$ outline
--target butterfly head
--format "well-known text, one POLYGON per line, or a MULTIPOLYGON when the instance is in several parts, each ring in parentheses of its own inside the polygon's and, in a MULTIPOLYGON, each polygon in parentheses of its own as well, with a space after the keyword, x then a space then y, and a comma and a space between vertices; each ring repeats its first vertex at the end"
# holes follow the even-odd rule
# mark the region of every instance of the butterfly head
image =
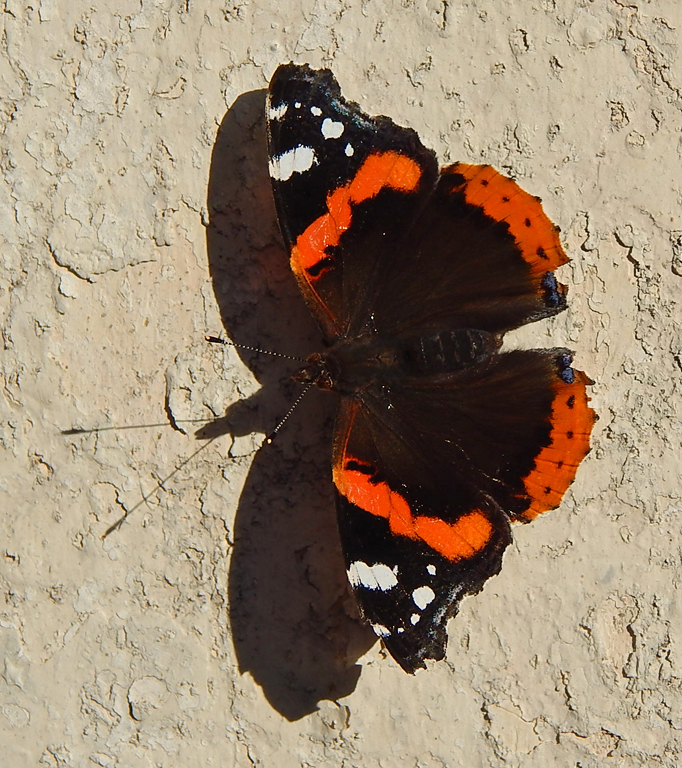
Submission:
POLYGON ((338 377, 338 372, 334 370, 333 358, 329 356, 319 353, 314 353, 308 357, 306 364, 292 375, 292 379, 297 382, 304 385, 309 384, 314 384, 320 389, 329 391, 335 389, 335 383, 338 377))

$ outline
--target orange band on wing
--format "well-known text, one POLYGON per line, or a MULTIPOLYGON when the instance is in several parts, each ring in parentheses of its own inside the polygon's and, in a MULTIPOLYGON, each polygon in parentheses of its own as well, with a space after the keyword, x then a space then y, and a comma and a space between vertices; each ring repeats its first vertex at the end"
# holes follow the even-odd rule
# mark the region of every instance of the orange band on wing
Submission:
MULTIPOLYGON (((349 463, 344 462, 344 467, 334 472, 334 482, 340 493, 349 501, 364 510, 379 517, 387 518, 392 533, 415 540, 421 540, 432 549, 451 561, 469 558, 483 549, 491 538, 493 527, 487 516, 481 510, 474 510, 449 523, 439 518, 420 516, 413 516, 408 503, 400 494, 390 489, 386 482, 375 482, 372 477, 373 468, 369 465, 363 465, 367 471, 347 467, 349 463)), ((354 459, 353 465, 361 464, 354 459)))
POLYGON ((589 399, 586 392, 586 384, 591 383, 587 376, 579 371, 574 371, 575 379, 570 385, 562 381, 555 387, 556 393, 552 406, 550 444, 541 450, 535 461, 534 468, 523 480, 526 492, 531 499, 530 507, 520 516, 521 520, 530 521, 542 513, 558 506, 565 492, 573 480, 579 464, 589 450, 589 438, 596 416, 588 404, 589 399))
MULTIPOLYGON (((298 277, 305 270, 311 270, 328 256, 327 247, 339 245, 341 235, 350 227, 352 212, 351 205, 373 198, 385 187, 402 192, 414 192, 417 188, 423 171, 415 160, 395 152, 370 154, 365 160, 352 180, 347 184, 333 191, 327 198, 327 212, 314 221, 298 238, 292 249, 290 259, 292 269, 298 277)), ((319 276, 321 272, 316 275, 307 274, 306 278, 309 282, 319 276)))
POLYGON ((490 520, 479 510, 475 510, 464 515, 451 524, 437 518, 418 517, 414 519, 415 531, 417 537, 448 559, 454 561, 472 556, 484 548, 490 539, 493 529, 490 520))
POLYGON ((540 199, 524 191, 512 180, 500 174, 489 165, 474 165, 457 163, 442 169, 444 173, 458 174, 465 178, 466 182, 454 188, 452 192, 462 192, 467 203, 481 208, 486 215, 497 221, 505 221, 509 226, 509 230, 521 249, 523 259, 530 264, 532 273, 539 276, 569 261, 558 237, 559 230, 549 219, 543 211, 540 199))

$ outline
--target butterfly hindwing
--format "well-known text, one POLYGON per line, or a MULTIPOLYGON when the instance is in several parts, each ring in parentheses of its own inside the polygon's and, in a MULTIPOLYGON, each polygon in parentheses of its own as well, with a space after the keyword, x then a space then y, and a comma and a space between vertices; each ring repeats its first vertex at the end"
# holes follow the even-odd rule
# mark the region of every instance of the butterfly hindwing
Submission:
POLYGON ((490 167, 457 163, 443 168, 436 187, 397 251, 384 259, 383 282, 371 308, 377 332, 395 336, 428 332, 448 328, 472 328, 501 333, 526 323, 556 314, 566 308, 565 287, 556 281, 553 271, 567 260, 558 238, 558 230, 547 218, 538 199, 525 192, 512 180, 503 176, 490 167))
POLYGON ((401 484, 410 491, 419 488, 418 506, 447 508, 446 516, 468 510, 482 492, 489 496, 513 519, 525 522, 556 506, 575 476, 577 466, 587 453, 594 418, 586 392, 587 376, 571 367, 572 355, 566 348, 544 350, 519 350, 491 355, 460 370, 428 376, 404 377, 388 386, 366 386, 359 398, 374 442, 382 452, 382 471, 394 488, 401 484))

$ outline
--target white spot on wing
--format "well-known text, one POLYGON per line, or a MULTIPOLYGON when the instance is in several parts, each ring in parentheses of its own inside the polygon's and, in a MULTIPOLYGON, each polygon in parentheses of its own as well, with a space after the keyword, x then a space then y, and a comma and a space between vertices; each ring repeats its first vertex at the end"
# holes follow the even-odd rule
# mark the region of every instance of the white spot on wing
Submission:
POLYGON ((435 593, 432 588, 426 585, 415 589, 412 593, 412 597, 414 602, 421 611, 428 606, 435 598, 435 593))
POLYGON ((345 152, 346 156, 351 157, 354 153, 354 149, 350 143, 348 143, 345 148, 345 152))
POLYGON ((343 123, 334 121, 329 118, 325 118, 322 123, 321 132, 325 139, 334 139, 338 138, 343 134, 345 127, 343 123))
POLYGON ((272 178, 278 181, 287 181, 295 173, 302 173, 310 169, 317 160, 314 150, 310 147, 302 146, 298 146, 270 160, 269 167, 270 174, 272 178))
POLYGON ((350 566, 348 570, 348 575, 351 585, 355 587, 362 586, 371 590, 375 590, 388 591, 397 585, 398 581, 394 572, 388 565, 381 563, 377 563, 371 566, 361 561, 355 561, 350 566))
POLYGON ((301 107, 301 103, 299 102, 295 102, 294 106, 297 110, 298 109, 301 107))
POLYGON ((389 629, 383 625, 379 624, 372 624, 372 627, 376 634, 381 637, 387 637, 392 633, 389 629))
POLYGON ((268 112, 268 119, 272 121, 276 121, 281 119, 286 114, 288 107, 287 103, 283 103, 275 107, 269 107, 268 112))
POLYGON ((428 564, 426 569, 428 573, 432 576, 436 574, 436 568, 433 564, 428 564))
POLYGON ((322 111, 319 107, 313 106, 310 109, 311 114, 315 116, 319 116, 322 115, 322 111))
POLYGON ((419 614, 414 613, 411 617, 410 620, 413 625, 415 625, 419 622, 420 618, 419 614))
POLYGON ((400 627, 397 629, 397 633, 400 634, 404 633, 404 628, 400 627))

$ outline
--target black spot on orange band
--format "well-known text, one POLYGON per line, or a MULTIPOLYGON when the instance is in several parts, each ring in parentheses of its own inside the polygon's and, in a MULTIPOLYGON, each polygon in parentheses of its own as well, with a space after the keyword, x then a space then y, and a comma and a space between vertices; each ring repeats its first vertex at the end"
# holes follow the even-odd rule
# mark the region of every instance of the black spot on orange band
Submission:
POLYGON ((588 377, 580 371, 573 371, 574 375, 570 383, 559 378, 554 387, 556 392, 552 405, 550 443, 540 451, 535 460, 533 469, 523 480, 525 490, 531 501, 529 507, 519 518, 525 521, 530 521, 545 511, 557 507, 576 474, 577 468, 589 449, 590 434, 596 418, 594 411, 588 406, 589 399, 586 392, 586 385, 591 383, 588 377))
POLYGON ((553 225, 546 215, 538 198, 524 191, 511 179, 502 175, 490 166, 457 163, 443 169, 444 173, 459 175, 465 181, 453 188, 452 192, 462 192, 467 203, 481 208, 485 214, 497 221, 506 222, 521 251, 522 258, 531 266, 532 273, 539 277, 548 270, 552 270, 568 261, 558 236, 559 229, 553 225))

